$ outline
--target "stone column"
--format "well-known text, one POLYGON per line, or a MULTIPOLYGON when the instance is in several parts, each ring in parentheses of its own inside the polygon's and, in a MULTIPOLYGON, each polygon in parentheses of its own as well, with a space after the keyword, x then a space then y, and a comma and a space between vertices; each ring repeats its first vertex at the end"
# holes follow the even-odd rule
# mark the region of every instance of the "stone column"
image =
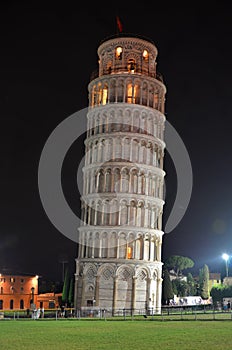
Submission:
POLYGON ((76 273, 75 276, 75 281, 74 296, 74 307, 75 313, 77 316, 77 312, 78 304, 77 306, 78 294, 78 281, 79 277, 76 273))
POLYGON ((98 209, 98 204, 96 201, 94 204, 94 220, 93 224, 94 226, 97 225, 97 219, 98 211, 99 207, 98 209))
POLYGON ((153 248, 152 250, 153 246, 152 243, 152 239, 150 236, 149 241, 149 261, 153 261, 153 248))
POLYGON ((161 278, 157 278, 157 286, 156 299, 155 303, 156 307, 155 313, 161 313, 161 301, 162 287, 162 283, 163 279, 161 278))
MULTIPOLYGON (((81 251, 82 245, 80 241, 78 248, 78 258, 81 258, 81 251)), ((79 234, 80 236, 80 233, 79 234)))
POLYGON ((86 233, 82 232, 81 233, 81 240, 80 238, 81 244, 81 248, 80 257, 83 258, 84 258, 84 251, 85 245, 84 234, 86 233))
POLYGON ((81 306, 86 306, 85 303, 85 284, 86 284, 85 280, 85 276, 83 274, 82 281, 82 290, 81 301, 81 305, 79 306, 83 307, 81 306))
POLYGON ((157 252, 158 246, 157 239, 155 239, 155 243, 154 246, 155 244, 154 249, 154 261, 157 261, 157 252))
POLYGON ((159 194, 159 198, 162 199, 163 199, 163 180, 161 180, 160 185, 159 194))
POLYGON ((155 208, 153 207, 151 207, 151 228, 155 228, 155 208))
POLYGON ((137 277, 135 276, 133 276, 132 283, 132 312, 133 314, 136 307, 136 291, 137 281, 137 277))
POLYGON ((148 207, 146 203, 144 203, 144 227, 147 227, 148 225, 148 207))
POLYGON ((117 232, 116 243, 117 244, 116 251, 116 257, 118 260, 119 256, 119 248, 120 250, 119 241, 119 237, 117 232))
POLYGON ((100 174, 98 171, 96 182, 95 192, 97 193, 99 190, 99 180, 100 174))
POLYGON ((132 161, 133 153, 132 149, 133 151, 133 139, 131 139, 130 142, 130 147, 129 145, 130 151, 130 153, 129 160, 132 161))
POLYGON ((149 177, 146 173, 145 175, 145 195, 150 195, 149 190, 149 177))
POLYGON ((161 261, 161 243, 159 239, 157 242, 157 261, 161 261))
POLYGON ((151 294, 150 296, 151 292, 150 294, 151 284, 151 278, 147 277, 147 288, 146 299, 146 303, 147 309, 149 309, 151 302, 151 294))
POLYGON ((115 276, 114 279, 113 294, 113 316, 115 313, 115 311, 117 307, 117 301, 118 295, 117 291, 118 287, 118 276, 115 276))
POLYGON ((96 300, 95 305, 98 306, 99 306, 99 282, 100 276, 96 276, 95 291, 95 302, 96 300))
POLYGON ((162 212, 160 212, 158 218, 158 230, 161 230, 162 228, 162 212))
POLYGON ((88 204, 84 203, 84 215, 83 222, 84 220, 84 225, 86 225, 87 211, 87 205, 88 204))

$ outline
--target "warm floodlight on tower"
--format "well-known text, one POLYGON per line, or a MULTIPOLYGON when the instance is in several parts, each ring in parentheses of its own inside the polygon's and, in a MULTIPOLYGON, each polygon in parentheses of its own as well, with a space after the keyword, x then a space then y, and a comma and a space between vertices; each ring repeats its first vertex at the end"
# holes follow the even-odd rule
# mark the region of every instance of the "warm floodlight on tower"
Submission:
POLYGON ((162 230, 162 220, 164 200, 163 191, 165 173, 163 166, 165 145, 164 140, 164 127, 166 119, 164 113, 166 88, 161 75, 156 72, 157 49, 152 41, 135 36, 120 35, 108 38, 98 46, 99 65, 98 74, 93 76, 88 86, 89 96, 89 107, 87 117, 87 137, 85 141, 85 164, 83 168, 83 194, 81 198, 82 214, 82 223, 79 228, 79 237, 78 256, 76 260, 75 291, 75 309, 85 313, 90 309, 106 310, 113 315, 119 314, 126 309, 134 313, 147 312, 161 313, 162 270, 161 253, 163 231, 162 230))

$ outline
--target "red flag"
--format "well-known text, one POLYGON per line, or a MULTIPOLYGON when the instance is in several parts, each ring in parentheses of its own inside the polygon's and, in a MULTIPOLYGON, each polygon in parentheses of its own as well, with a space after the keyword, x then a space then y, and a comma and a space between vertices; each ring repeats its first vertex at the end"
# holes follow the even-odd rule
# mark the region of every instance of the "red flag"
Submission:
POLYGON ((117 15, 116 17, 117 25, 119 32, 122 32, 122 27, 123 29, 122 24, 119 17, 117 15))

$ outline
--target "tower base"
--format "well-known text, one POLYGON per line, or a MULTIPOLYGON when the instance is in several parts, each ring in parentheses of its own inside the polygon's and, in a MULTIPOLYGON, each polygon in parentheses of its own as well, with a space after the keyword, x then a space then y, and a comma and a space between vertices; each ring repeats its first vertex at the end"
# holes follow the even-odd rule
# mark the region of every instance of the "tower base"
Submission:
POLYGON ((78 310, 90 308, 101 309, 111 311, 112 315, 116 315, 125 310, 130 310, 134 314, 156 314, 161 312, 162 268, 162 262, 151 262, 137 261, 129 262, 125 259, 112 261, 112 259, 109 260, 93 259, 76 260, 77 267, 75 277, 75 309, 78 310))

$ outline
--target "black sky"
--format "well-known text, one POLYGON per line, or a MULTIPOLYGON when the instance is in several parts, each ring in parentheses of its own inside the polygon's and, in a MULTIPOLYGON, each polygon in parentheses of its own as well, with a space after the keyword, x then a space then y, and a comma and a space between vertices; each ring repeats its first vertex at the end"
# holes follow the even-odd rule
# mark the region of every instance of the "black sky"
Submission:
MULTIPOLYGON (((101 41, 116 32, 116 15, 120 16, 125 32, 143 35, 153 40, 158 48, 157 69, 162 73, 167 90, 166 101, 166 117, 180 135, 189 153, 193 170, 193 191, 189 206, 184 217, 175 230, 164 236, 163 259, 173 254, 184 255, 194 259, 196 270, 206 263, 212 272, 225 272, 221 254, 225 251, 232 255, 231 182, 232 167, 231 160, 231 149, 232 51, 231 47, 232 27, 231 12, 222 2, 216 7, 204 8, 198 4, 172 7, 157 5, 142 7, 136 4, 116 8, 82 5, 70 6, 62 4, 49 7, 40 3, 33 5, 26 2, 19 4, 10 1, 0 11, 0 35, 1 39, 0 72, 1 162, 0 268, 9 268, 16 271, 37 274, 46 278, 60 279, 62 274, 61 259, 69 259, 70 270, 74 268, 77 247, 75 243, 64 237, 50 222, 43 209, 38 192, 37 175, 40 154, 49 135, 60 122, 88 104, 87 86, 92 72, 97 68, 97 49, 101 41)), ((79 212, 79 199, 76 184, 76 169, 83 150, 79 144, 74 144, 67 156, 63 169, 64 192, 74 212, 79 212)), ((167 195, 164 211, 164 223, 166 221, 175 197, 176 185, 176 174, 171 160, 167 153, 165 161, 167 195)))

